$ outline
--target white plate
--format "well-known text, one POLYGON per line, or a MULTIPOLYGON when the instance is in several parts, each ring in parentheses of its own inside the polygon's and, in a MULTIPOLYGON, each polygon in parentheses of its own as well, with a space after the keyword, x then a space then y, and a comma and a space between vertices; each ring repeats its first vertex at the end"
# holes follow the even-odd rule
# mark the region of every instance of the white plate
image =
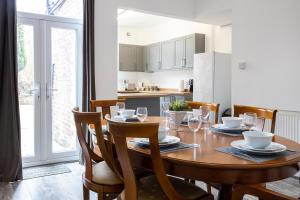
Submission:
POLYGON ((238 141, 233 141, 231 144, 231 146, 237 149, 248 152, 255 154, 259 154, 263 155, 267 154, 271 154, 283 152, 287 150, 286 146, 283 145, 278 143, 272 142, 269 146, 264 149, 255 149, 246 144, 245 140, 236 140, 238 141))
POLYGON ((241 131, 245 130, 245 131, 250 129, 248 128, 243 125, 239 126, 241 127, 231 128, 227 127, 223 124, 214 124, 212 127, 216 129, 225 130, 229 130, 238 131, 242 130, 241 131))
MULTIPOLYGON (((173 136, 166 136, 165 140, 159 141, 159 146, 164 146, 176 144, 180 142, 180 138, 173 136)), ((138 144, 143 145, 148 145, 148 146, 150 145, 149 140, 148 138, 135 138, 132 140, 138 144)))

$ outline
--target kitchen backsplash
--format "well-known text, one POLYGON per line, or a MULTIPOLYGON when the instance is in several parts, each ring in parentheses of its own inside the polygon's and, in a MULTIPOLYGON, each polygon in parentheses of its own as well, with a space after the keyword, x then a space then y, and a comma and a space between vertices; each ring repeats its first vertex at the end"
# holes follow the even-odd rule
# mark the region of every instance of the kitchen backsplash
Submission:
POLYGON ((119 89, 122 86, 123 80, 129 80, 129 82, 133 82, 136 83, 139 81, 143 82, 147 84, 153 84, 163 88, 178 88, 180 83, 180 80, 187 80, 193 78, 193 72, 192 70, 188 71, 189 70, 185 71, 179 70, 181 71, 161 71, 152 73, 134 72, 118 72, 118 85, 119 89))

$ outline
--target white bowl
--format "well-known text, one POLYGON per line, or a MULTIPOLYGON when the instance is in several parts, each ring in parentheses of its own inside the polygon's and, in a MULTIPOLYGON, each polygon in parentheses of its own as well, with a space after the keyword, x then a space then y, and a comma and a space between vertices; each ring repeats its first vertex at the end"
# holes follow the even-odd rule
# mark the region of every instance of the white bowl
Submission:
POLYGON ((243 121, 243 119, 238 117, 222 117, 223 125, 224 123, 225 127, 232 128, 240 127, 243 121))
POLYGON ((159 127, 158 136, 158 140, 161 141, 166 138, 167 135, 169 131, 169 128, 167 127, 159 127))
POLYGON ((121 116, 125 118, 132 118, 134 116, 135 112, 135 110, 129 109, 123 109, 125 110, 121 110, 119 111, 121 116))
POLYGON ((270 145, 272 141, 272 139, 274 135, 273 133, 264 132, 258 131, 246 131, 242 133, 244 134, 243 135, 247 145, 251 146, 253 148, 258 149, 262 149, 270 145))

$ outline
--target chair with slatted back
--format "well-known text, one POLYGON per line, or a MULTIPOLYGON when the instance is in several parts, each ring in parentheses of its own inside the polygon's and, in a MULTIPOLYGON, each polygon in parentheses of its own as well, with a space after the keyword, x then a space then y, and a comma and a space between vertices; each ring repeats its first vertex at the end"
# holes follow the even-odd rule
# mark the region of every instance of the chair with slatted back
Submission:
POLYGON ((264 108, 255 107, 239 105, 234 105, 234 116, 236 117, 240 117, 238 116, 247 112, 249 112, 256 113, 258 117, 263 118, 266 120, 271 120, 271 127, 270 132, 274 133, 275 129, 276 120, 277 110, 275 110, 264 108))
POLYGON ((96 112, 98 107, 99 108, 103 109, 101 111, 103 115, 103 117, 107 114, 111 115, 110 110, 110 106, 115 106, 117 102, 125 102, 125 99, 115 99, 111 100, 90 100, 90 108, 92 112, 96 112))
POLYGON ((199 109, 201 105, 202 106, 208 106, 213 113, 214 111, 214 123, 217 124, 218 122, 219 112, 219 108, 220 104, 212 103, 201 102, 197 102, 187 101, 187 104, 193 109, 199 109))
MULTIPOLYGON (((233 195, 233 199, 242 199, 245 194, 248 194, 256 196, 260 198, 261 199, 271 199, 288 200, 295 199, 271 190, 270 190, 266 188, 266 184, 255 184, 257 185, 247 186, 235 186, 233 195)), ((263 118, 266 120, 271 120, 271 127, 270 132, 274 133, 275 129, 276 119, 277 110, 275 110, 264 108, 246 106, 238 105, 234 105, 234 116, 238 116, 247 112, 251 112, 256 113, 258 117, 263 118)))
POLYGON ((159 124, 155 123, 140 123, 118 122, 107 119, 109 131, 113 136, 119 161, 122 169, 125 188, 124 192, 120 195, 119 199, 134 200, 154 200, 169 199, 173 200, 194 199, 206 199, 213 200, 213 196, 207 193, 200 188, 192 184, 178 178, 167 176, 164 169, 163 163, 160 156, 160 152, 158 142, 158 130, 159 124), (131 137, 142 138, 149 138, 153 170, 155 175, 148 176, 138 180, 135 178, 135 174, 133 170, 126 139, 131 137))
POLYGON ((101 113, 97 112, 87 113, 79 112, 79 108, 74 108, 72 112, 73 112, 76 127, 77 135, 84 156, 85 162, 85 171, 82 178, 83 184, 83 196, 84 200, 89 200, 89 190, 91 190, 98 193, 98 199, 101 200, 106 199, 107 195, 112 196, 118 196, 122 191, 124 187, 123 182, 115 172, 117 170, 111 170, 117 168, 112 164, 113 156, 112 148, 108 148, 108 144, 105 144, 104 138, 101 127, 101 120, 100 120, 101 113), (89 146, 86 141, 85 136, 84 126, 90 125, 93 124, 94 126, 97 139, 97 145, 98 145, 102 155, 102 158, 95 154, 93 150, 89 146))

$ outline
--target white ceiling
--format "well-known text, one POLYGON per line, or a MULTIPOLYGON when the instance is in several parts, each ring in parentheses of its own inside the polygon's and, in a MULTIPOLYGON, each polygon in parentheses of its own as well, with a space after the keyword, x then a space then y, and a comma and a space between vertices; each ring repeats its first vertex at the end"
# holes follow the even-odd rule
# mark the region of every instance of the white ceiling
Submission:
POLYGON ((119 26, 136 27, 143 27, 156 26, 169 22, 173 20, 180 20, 178 19, 177 19, 166 17, 155 15, 147 14, 134 11, 130 10, 118 9, 118 22, 119 26))

